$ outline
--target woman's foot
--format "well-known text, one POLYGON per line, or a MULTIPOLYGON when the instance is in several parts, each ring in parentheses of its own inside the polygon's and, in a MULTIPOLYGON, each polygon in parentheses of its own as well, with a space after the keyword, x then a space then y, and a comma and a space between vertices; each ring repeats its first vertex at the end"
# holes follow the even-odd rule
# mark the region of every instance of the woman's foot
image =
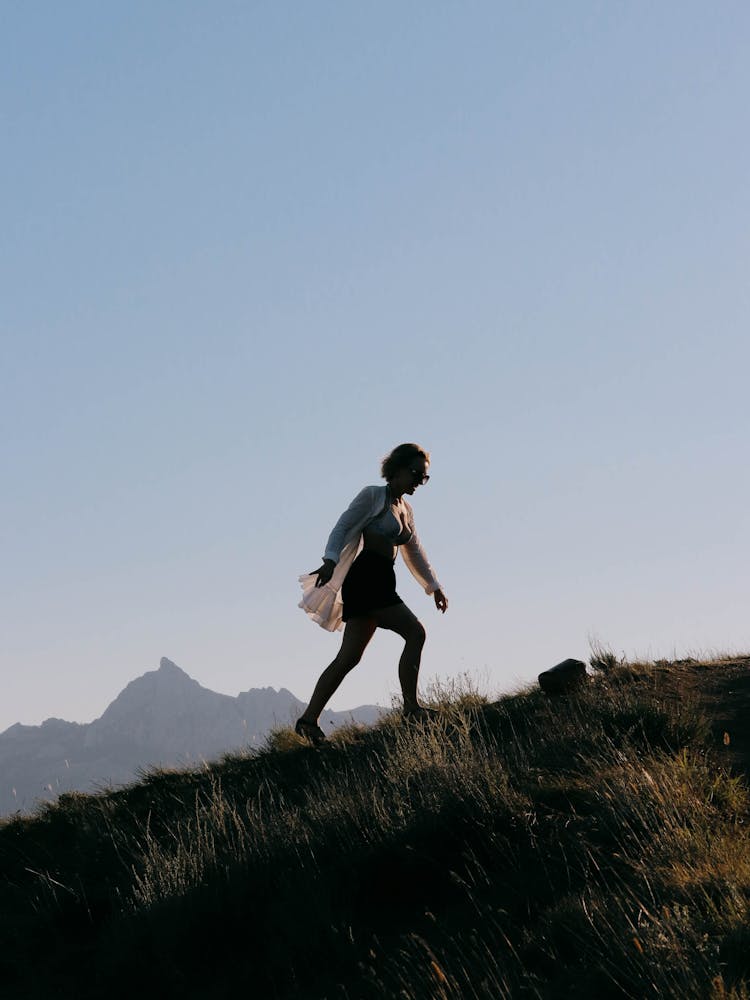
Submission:
POLYGON ((295 725, 295 733, 315 746, 319 746, 327 742, 325 734, 316 723, 309 722, 303 718, 299 718, 295 725))
POLYGON ((421 721, 429 721, 437 719, 440 714, 437 710, 418 705, 408 708, 404 708, 403 713, 403 717, 408 720, 421 721))

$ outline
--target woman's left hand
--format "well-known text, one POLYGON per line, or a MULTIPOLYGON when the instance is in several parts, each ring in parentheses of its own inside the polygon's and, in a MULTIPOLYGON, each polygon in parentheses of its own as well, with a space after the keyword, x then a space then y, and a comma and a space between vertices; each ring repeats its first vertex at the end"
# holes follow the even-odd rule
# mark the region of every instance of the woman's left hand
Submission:
POLYGON ((443 593, 439 588, 433 594, 435 602, 436 608, 444 614, 447 609, 448 603, 447 599, 443 593))

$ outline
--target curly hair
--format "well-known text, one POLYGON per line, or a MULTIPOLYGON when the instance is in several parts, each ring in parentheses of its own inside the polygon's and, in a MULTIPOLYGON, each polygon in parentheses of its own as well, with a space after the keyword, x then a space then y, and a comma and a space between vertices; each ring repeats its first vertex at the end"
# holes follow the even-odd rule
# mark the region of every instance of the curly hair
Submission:
POLYGON ((382 460, 381 469, 381 476, 389 482, 400 468, 409 468, 411 463, 418 459, 423 459, 427 465, 430 461, 430 454, 418 445, 413 443, 404 443, 396 447, 382 460))

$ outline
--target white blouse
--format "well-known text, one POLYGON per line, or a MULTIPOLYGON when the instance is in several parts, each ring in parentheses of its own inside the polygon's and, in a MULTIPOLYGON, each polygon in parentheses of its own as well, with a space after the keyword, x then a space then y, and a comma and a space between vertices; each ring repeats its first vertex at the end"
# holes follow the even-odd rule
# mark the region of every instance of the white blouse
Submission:
MULTIPOLYGON (((330 581, 321 587, 315 587, 317 574, 305 574, 299 577, 303 592, 303 596, 299 606, 322 627, 331 632, 343 628, 341 587, 352 562, 362 547, 362 530, 391 506, 389 486, 369 486, 360 491, 336 522, 326 545, 324 558, 333 560, 336 565, 330 581)), ((421 545, 414 527, 413 509, 402 496, 401 501, 405 507, 412 537, 398 548, 409 570, 428 595, 442 589, 421 545)))

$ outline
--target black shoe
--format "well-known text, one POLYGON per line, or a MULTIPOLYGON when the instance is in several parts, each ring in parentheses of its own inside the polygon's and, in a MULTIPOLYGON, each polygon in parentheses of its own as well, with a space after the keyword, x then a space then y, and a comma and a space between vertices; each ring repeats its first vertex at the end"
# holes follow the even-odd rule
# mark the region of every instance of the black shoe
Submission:
POLYGON ((319 746, 327 742, 325 735, 318 725, 313 723, 308 722, 301 717, 295 724, 295 733, 315 746, 319 746))
POLYGON ((417 706, 416 709, 403 710, 403 718, 410 721, 425 722, 434 721, 439 718, 440 714, 437 710, 424 707, 425 706, 417 706))

